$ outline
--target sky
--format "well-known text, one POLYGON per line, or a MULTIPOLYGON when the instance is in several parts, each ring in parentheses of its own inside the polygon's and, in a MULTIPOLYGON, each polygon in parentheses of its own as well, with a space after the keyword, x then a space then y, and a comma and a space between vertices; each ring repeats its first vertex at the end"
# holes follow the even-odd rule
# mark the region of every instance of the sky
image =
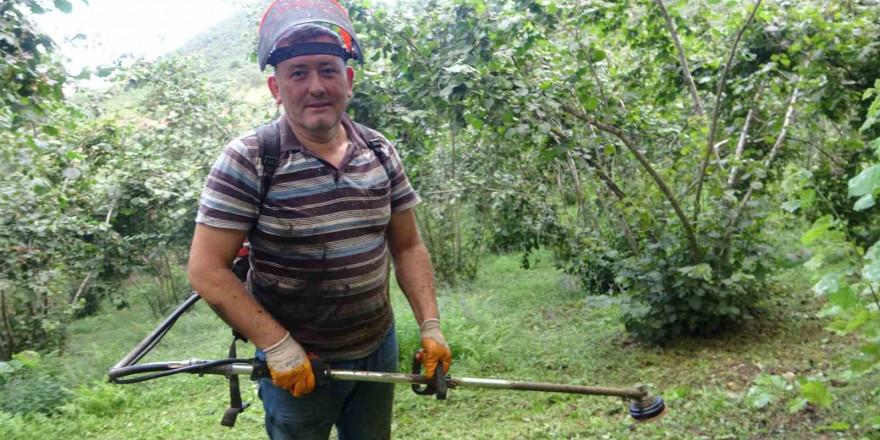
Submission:
POLYGON ((113 63, 119 56, 129 53, 152 59, 176 49, 187 41, 230 15, 239 8, 234 0, 89 0, 87 5, 80 0, 71 0, 74 11, 68 14, 55 11, 34 17, 39 27, 51 36, 61 48, 61 52, 70 60, 66 64, 69 73, 77 74, 84 68, 92 68, 113 63), (70 41, 78 34, 83 34, 87 37, 70 41))

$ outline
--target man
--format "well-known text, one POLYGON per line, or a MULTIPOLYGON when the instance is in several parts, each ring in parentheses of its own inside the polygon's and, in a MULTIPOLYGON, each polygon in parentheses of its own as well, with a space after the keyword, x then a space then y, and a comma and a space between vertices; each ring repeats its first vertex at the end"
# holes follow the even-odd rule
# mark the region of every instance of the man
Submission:
POLYGON ((189 275, 193 288, 231 325, 258 347, 257 356, 265 358, 273 380, 261 379, 258 391, 265 407, 267 432, 272 439, 327 439, 334 424, 341 439, 389 439, 393 385, 335 381, 315 389, 311 364, 306 353, 314 353, 337 369, 397 371, 397 347, 393 317, 388 296, 389 252, 394 264, 396 276, 419 324, 423 350, 419 353, 430 378, 439 364, 448 373, 452 355, 441 331, 430 259, 417 231, 413 209, 420 201, 408 182, 396 152, 377 132, 369 132, 382 140, 381 151, 371 148, 344 111, 353 91, 354 70, 344 64, 348 57, 361 57, 360 47, 344 9, 332 0, 280 0, 271 4, 260 26, 259 66, 275 66, 267 84, 277 104, 283 106, 285 114, 276 122, 281 146, 277 169, 268 188, 262 188, 264 167, 255 133, 230 142, 213 166, 202 195, 190 256, 189 275), (252 266, 245 289, 229 268, 245 236, 250 240, 252 266), (303 23, 303 17, 339 25, 346 42, 326 27, 303 23))

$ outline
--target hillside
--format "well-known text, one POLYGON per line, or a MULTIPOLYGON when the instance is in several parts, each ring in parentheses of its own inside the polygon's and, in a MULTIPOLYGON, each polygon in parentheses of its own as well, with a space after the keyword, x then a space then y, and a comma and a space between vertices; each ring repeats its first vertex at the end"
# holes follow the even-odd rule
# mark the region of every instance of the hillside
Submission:
POLYGON ((201 72, 204 78, 211 81, 224 82, 235 82, 240 88, 242 80, 247 80, 251 86, 261 86, 263 77, 250 57, 256 48, 254 19, 248 11, 242 10, 203 32, 180 47, 174 54, 189 56, 197 56, 202 58, 203 68, 201 72))

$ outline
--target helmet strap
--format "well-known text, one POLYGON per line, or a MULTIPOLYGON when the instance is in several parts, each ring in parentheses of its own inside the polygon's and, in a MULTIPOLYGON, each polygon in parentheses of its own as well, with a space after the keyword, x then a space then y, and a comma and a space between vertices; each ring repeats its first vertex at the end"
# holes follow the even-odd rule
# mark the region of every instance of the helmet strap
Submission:
POLYGON ((352 58, 349 52, 344 47, 337 44, 321 42, 308 42, 306 43, 300 43, 275 49, 271 52, 267 64, 274 67, 278 64, 290 58, 308 55, 324 54, 341 57, 346 62, 352 58))

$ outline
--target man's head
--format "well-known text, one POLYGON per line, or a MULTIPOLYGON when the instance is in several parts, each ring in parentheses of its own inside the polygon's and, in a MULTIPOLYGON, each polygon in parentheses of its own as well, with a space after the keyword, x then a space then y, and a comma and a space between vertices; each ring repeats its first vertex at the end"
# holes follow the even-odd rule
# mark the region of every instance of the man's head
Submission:
POLYGON ((277 103, 285 108, 287 118, 295 132, 302 133, 314 139, 323 139, 335 134, 349 99, 353 94, 352 88, 354 72, 345 62, 352 58, 362 60, 360 48, 346 10, 335 0, 276 0, 268 7, 260 25, 259 34, 258 61, 262 70, 267 65, 271 65, 276 69, 268 80, 268 85, 277 103), (324 23, 338 27, 342 37, 331 29, 313 23, 324 23))
POLYGON ((268 86, 277 103, 284 107, 288 120, 295 132, 306 133, 314 139, 323 139, 337 127, 345 111, 348 99, 353 95, 353 86, 354 70, 347 66, 343 57, 320 52, 323 45, 341 47, 342 41, 338 35, 326 27, 310 24, 296 26, 280 37, 274 51, 295 51, 294 55, 275 64, 275 73, 268 78, 268 86), (310 53, 310 47, 317 47, 319 53, 310 53))

